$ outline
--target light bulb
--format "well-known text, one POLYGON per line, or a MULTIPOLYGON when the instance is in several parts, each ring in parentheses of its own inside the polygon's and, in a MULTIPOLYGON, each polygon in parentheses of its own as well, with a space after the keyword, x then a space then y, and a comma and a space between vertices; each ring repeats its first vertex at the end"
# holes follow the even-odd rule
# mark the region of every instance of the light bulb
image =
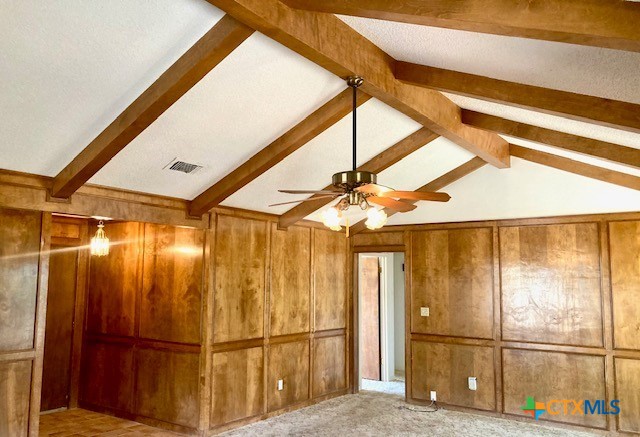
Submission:
POLYGON ((336 207, 331 207, 321 212, 321 217, 324 225, 332 230, 336 231, 340 231, 342 229, 340 223, 341 218, 342 214, 336 207))
POLYGON ((387 219, 387 215, 383 210, 379 210, 375 208, 369 208, 367 211, 367 220, 365 221, 365 225, 368 229, 373 230, 378 229, 382 227, 386 224, 387 219))

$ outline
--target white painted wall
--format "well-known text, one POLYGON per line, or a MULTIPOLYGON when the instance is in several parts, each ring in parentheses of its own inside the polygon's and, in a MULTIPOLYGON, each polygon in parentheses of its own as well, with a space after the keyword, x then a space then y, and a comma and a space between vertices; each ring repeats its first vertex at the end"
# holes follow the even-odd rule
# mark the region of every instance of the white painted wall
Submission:
POLYGON ((393 321, 394 343, 394 358, 395 370, 404 373, 405 369, 405 298, 405 287, 403 266, 404 262, 404 253, 393 253, 393 300, 394 314, 393 321))

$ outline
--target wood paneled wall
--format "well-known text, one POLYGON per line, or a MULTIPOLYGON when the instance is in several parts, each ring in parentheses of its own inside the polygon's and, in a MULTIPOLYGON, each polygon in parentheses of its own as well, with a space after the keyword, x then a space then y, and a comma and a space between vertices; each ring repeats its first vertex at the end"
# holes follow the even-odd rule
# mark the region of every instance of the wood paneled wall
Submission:
POLYGON ((195 229, 131 222, 110 222, 105 225, 105 230, 112 243, 109 256, 91 257, 88 290, 80 398, 80 405, 101 411, 107 411, 128 417, 142 419, 172 429, 195 432, 199 426, 200 366, 203 296, 203 264, 205 231, 195 229))
POLYGON ((257 420, 328 397, 346 393, 350 385, 348 373, 349 359, 349 332, 348 328, 350 301, 348 295, 348 241, 342 234, 311 227, 294 226, 285 231, 278 230, 275 222, 258 216, 218 213, 213 216, 211 290, 207 300, 210 304, 208 342, 209 419, 206 428, 213 432, 257 420), (283 379, 283 389, 278 391, 278 382, 283 379))
POLYGON ((378 233, 362 233, 352 242, 354 253, 371 246, 379 250, 397 245, 401 234, 406 254, 406 289, 409 313, 407 358, 408 400, 418 402, 428 402, 430 390, 436 390, 438 401, 446 405, 474 409, 507 417, 524 416, 521 407, 529 395, 542 402, 558 399, 620 400, 621 415, 543 414, 540 419, 565 426, 577 425, 614 433, 640 433, 640 263, 640 213, 500 221, 389 227, 378 233), (477 377, 478 390, 468 390, 467 377, 477 377), (429 317, 420 317, 420 307, 430 307, 429 317))
POLYGON ((48 267, 51 219, 50 214, 31 211, 24 211, 0 208, 0 428, 0 436, 37 436, 40 406, 40 397, 42 370, 42 360, 44 349, 44 321, 46 310, 48 267))

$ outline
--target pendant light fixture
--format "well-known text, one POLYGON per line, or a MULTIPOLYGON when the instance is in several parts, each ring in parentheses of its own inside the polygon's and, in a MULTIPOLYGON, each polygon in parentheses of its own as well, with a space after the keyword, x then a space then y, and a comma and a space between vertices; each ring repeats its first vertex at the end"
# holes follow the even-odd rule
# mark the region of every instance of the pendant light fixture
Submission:
POLYGON ((90 255, 95 256, 101 257, 109 254, 109 241, 104 230, 104 222, 100 221, 97 227, 98 228, 95 235, 91 238, 90 247, 90 255))
MULTIPOLYGON (((358 191, 349 190, 348 196, 344 197, 334 206, 329 207, 321 213, 321 218, 324 225, 330 229, 337 231, 342 230, 341 221, 343 211, 346 211, 351 206, 359 206, 362 210, 367 211, 367 219, 364 226, 372 230, 381 228, 386 224, 387 218, 387 214, 383 211, 371 206, 367 200, 365 195, 358 191)), ((363 82, 363 78, 359 76, 352 76, 347 79, 347 84, 353 89, 352 100, 352 171, 341 172, 333 175, 333 186, 357 186, 365 184, 375 184, 377 180, 375 173, 357 171, 357 89, 363 82)), ((348 229, 348 220, 346 226, 348 229)))

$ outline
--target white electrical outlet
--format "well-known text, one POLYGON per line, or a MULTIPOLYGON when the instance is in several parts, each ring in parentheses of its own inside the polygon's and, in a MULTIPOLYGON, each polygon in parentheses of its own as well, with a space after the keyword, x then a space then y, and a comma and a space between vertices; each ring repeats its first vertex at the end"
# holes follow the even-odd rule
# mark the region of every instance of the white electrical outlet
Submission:
POLYGON ((421 307, 420 311, 420 315, 423 317, 429 317, 430 314, 429 307, 421 307))
POLYGON ((436 391, 432 391, 434 390, 430 391, 430 400, 434 402, 437 400, 436 391))
POLYGON ((468 377, 468 386, 469 390, 477 391, 477 378, 475 377, 468 377))
POLYGON ((277 389, 278 391, 282 391, 283 389, 283 380, 281 379, 280 378, 277 382, 277 389))

